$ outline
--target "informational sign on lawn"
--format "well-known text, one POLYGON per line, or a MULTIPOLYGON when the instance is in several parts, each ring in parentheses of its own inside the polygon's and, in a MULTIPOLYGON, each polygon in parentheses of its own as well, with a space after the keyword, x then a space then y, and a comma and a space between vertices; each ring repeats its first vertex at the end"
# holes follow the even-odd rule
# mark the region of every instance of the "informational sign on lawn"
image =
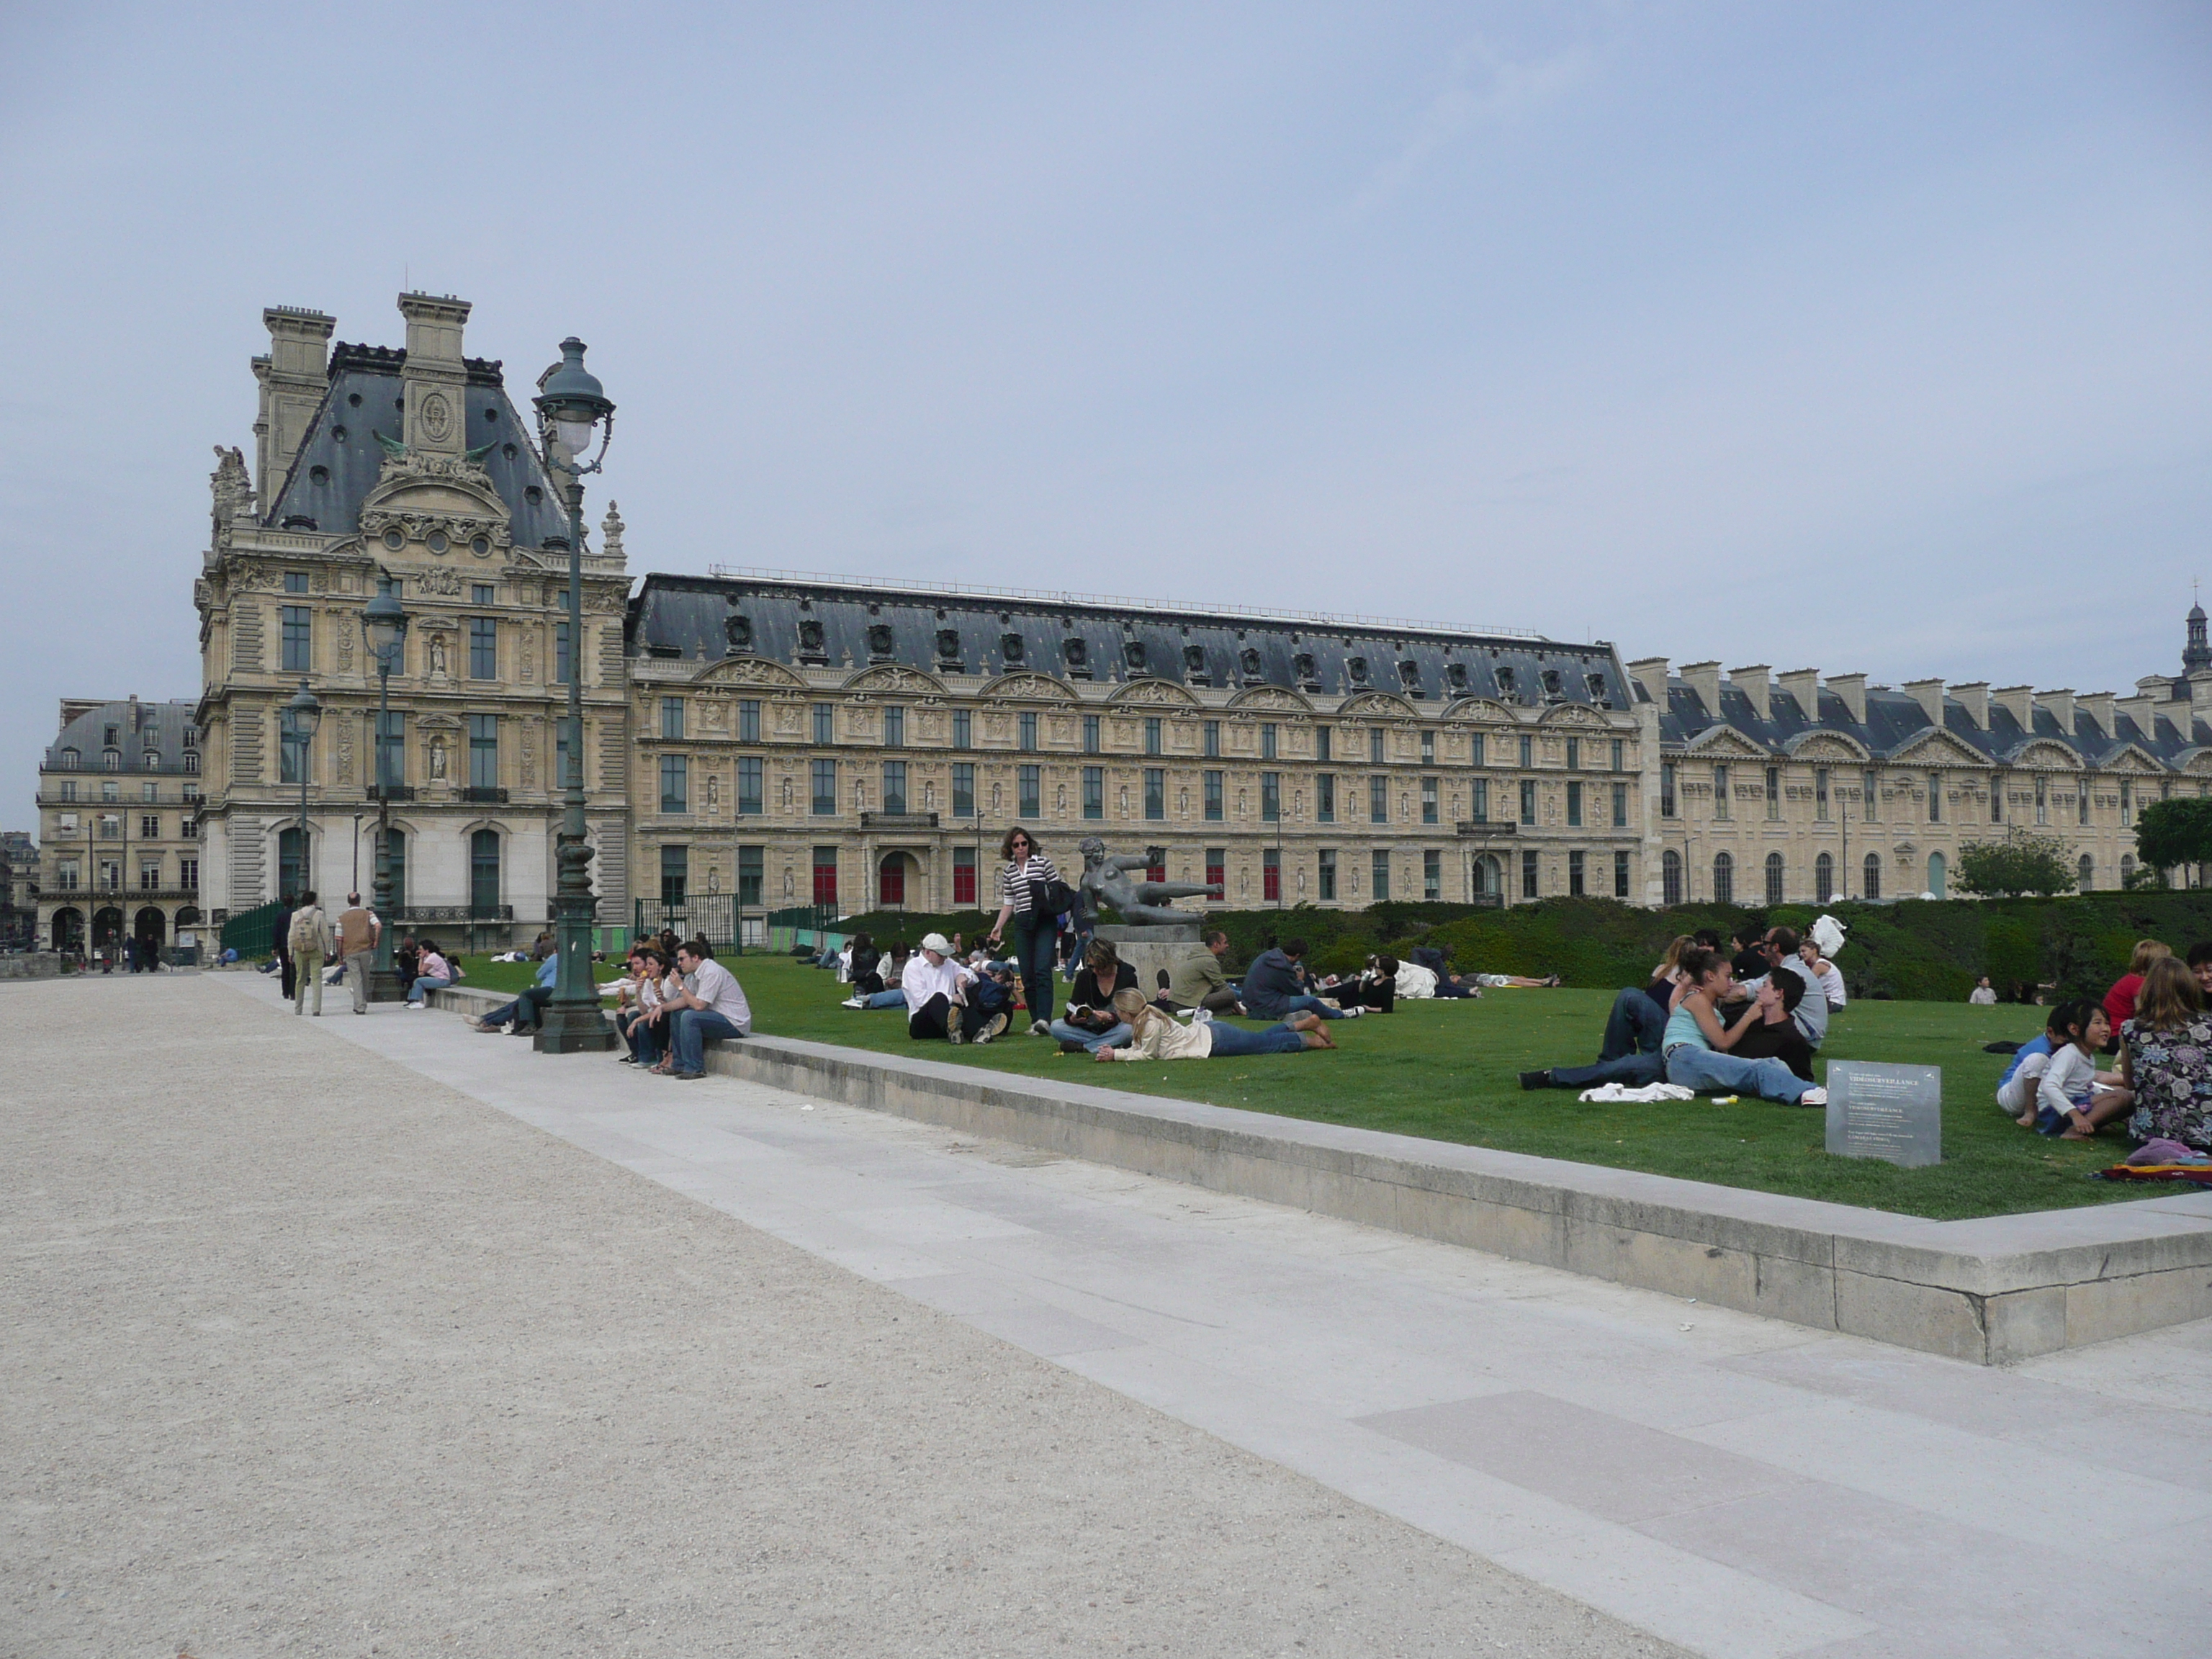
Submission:
POLYGON ((1909 1168, 1942 1163, 1942 1068, 1838 1060, 1827 1065, 1826 1151, 1837 1156, 1878 1158, 1909 1168))

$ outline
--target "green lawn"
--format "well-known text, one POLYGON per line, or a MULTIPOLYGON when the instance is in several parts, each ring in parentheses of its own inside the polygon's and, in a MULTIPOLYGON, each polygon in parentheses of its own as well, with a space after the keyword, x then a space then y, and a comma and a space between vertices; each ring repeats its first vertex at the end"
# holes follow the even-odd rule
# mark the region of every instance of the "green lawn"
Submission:
MULTIPOLYGON (((1741 1104, 1583 1105, 1570 1091, 1521 1091, 1517 1072, 1593 1060, 1611 994, 1555 989, 1492 992, 1480 1003, 1413 1002, 1392 1015, 1333 1024, 1340 1050, 1243 1060, 1102 1066, 1037 1038, 1013 1036, 983 1048, 929 1044, 929 1058, 1370 1128, 1944 1218, 2041 1210, 2146 1196, 2141 1189, 2086 1180, 2087 1173, 2124 1155, 2123 1141, 2061 1142, 2014 1127, 1991 1098, 2005 1059, 1980 1051, 1989 1040, 2027 1038, 2039 1029, 2040 1010, 1908 1002, 1856 1003, 1836 1018, 1821 1056, 1942 1066, 1945 1082, 1944 1164, 1916 1170, 1826 1153, 1822 1112, 1746 1099, 1741 1104)), ((762 1031, 908 1054, 916 1052, 900 1012, 844 1010, 834 975, 781 957, 732 958, 762 1031)), ((520 970, 494 964, 481 976, 471 963, 471 983, 520 970)))

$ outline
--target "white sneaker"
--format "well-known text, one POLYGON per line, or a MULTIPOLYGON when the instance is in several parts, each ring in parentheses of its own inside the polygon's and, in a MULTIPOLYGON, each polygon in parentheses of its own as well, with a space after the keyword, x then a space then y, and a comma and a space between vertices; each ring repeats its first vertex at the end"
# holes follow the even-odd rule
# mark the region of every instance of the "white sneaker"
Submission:
POLYGON ((846 1008, 857 1010, 866 1009, 868 1000, 864 996, 855 995, 842 1001, 840 1006, 846 1008))
POLYGON ((1211 1023, 1214 1017, 1212 1011, 1201 1006, 1193 1011, 1190 1018, 1193 1024, 1211 1023))
POLYGON ((1825 1108, 1828 1099, 1827 1091, 1822 1087, 1814 1087, 1806 1091, 1799 1098, 1797 1103, 1800 1106, 1810 1108, 1825 1108))
POLYGON ((1366 1012, 1364 1006, 1357 1006, 1342 1010, 1342 1017, 1348 1018, 1356 1018, 1360 1017, 1366 1012))
POLYGON ((1049 1036, 1050 1030, 1048 1023, 1042 1019, 1037 1019, 1033 1021, 1030 1030, 1030 1035, 1040 1036, 1049 1036))

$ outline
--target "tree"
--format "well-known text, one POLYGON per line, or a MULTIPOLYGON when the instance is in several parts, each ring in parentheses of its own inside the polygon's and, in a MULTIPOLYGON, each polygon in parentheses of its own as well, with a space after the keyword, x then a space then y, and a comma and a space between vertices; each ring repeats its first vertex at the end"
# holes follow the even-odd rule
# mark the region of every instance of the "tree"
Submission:
POLYGON ((2047 896, 2072 890, 2076 880, 2067 842, 2055 836, 2021 836, 2006 842, 1969 842, 1960 847, 1953 884, 1959 891, 1979 896, 2047 896))
POLYGON ((2163 872, 2182 866, 2212 863, 2212 798, 2168 799, 2144 805, 2136 817, 2137 861, 2143 869, 2163 872))

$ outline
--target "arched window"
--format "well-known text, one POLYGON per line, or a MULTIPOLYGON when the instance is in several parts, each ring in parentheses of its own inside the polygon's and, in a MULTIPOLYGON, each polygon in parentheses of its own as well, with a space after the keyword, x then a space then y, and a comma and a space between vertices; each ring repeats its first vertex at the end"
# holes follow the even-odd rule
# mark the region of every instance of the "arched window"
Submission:
POLYGON ((1667 905, 1677 905, 1684 902, 1683 883, 1683 862, 1680 855, 1671 848, 1662 853, 1662 902, 1667 905))
POLYGON ((1479 896, 1498 896, 1503 894, 1503 876, 1501 861, 1493 854, 1483 854, 1476 860, 1474 868, 1475 890, 1479 896))
POLYGON ((2086 853, 2080 856, 2077 866, 2077 890, 2083 891, 2090 890, 2094 887, 2094 866, 2093 857, 2086 853))
POLYGON ((2126 885, 2136 870, 2136 861, 2132 854, 2124 854, 2120 861, 2120 872, 2123 886, 2126 885))
POLYGON ((471 838, 471 906, 472 915, 495 915, 501 902, 501 851, 499 834, 488 827, 473 832, 471 838))
POLYGON ((1927 866, 1927 891, 1938 900, 1945 899, 1948 896, 1947 890, 1948 868, 1945 855, 1940 851, 1929 853, 1927 866))
POLYGON ((1769 853, 1765 861, 1765 902, 1770 905, 1778 905, 1784 902, 1784 861, 1782 854, 1778 851, 1769 853))
POLYGON ((1828 903, 1833 896, 1834 860, 1830 854, 1824 852, 1816 856, 1814 870, 1815 903, 1828 903))
POLYGON ((1724 904, 1733 903, 1733 858, 1728 852, 1721 852, 1715 856, 1712 868, 1714 902, 1724 904))
POLYGON ((280 830, 277 840, 278 866, 278 892, 283 896, 295 896, 309 884, 302 854, 302 836, 301 829, 295 824, 280 830))
POLYGON ((905 859, 903 854, 893 853, 884 855, 880 863, 878 872, 879 903, 884 908, 902 908, 905 896, 905 859))
POLYGON ((1869 901, 1879 900, 1881 896, 1881 860, 1877 854, 1870 853, 1865 856, 1863 867, 1863 896, 1869 901))

